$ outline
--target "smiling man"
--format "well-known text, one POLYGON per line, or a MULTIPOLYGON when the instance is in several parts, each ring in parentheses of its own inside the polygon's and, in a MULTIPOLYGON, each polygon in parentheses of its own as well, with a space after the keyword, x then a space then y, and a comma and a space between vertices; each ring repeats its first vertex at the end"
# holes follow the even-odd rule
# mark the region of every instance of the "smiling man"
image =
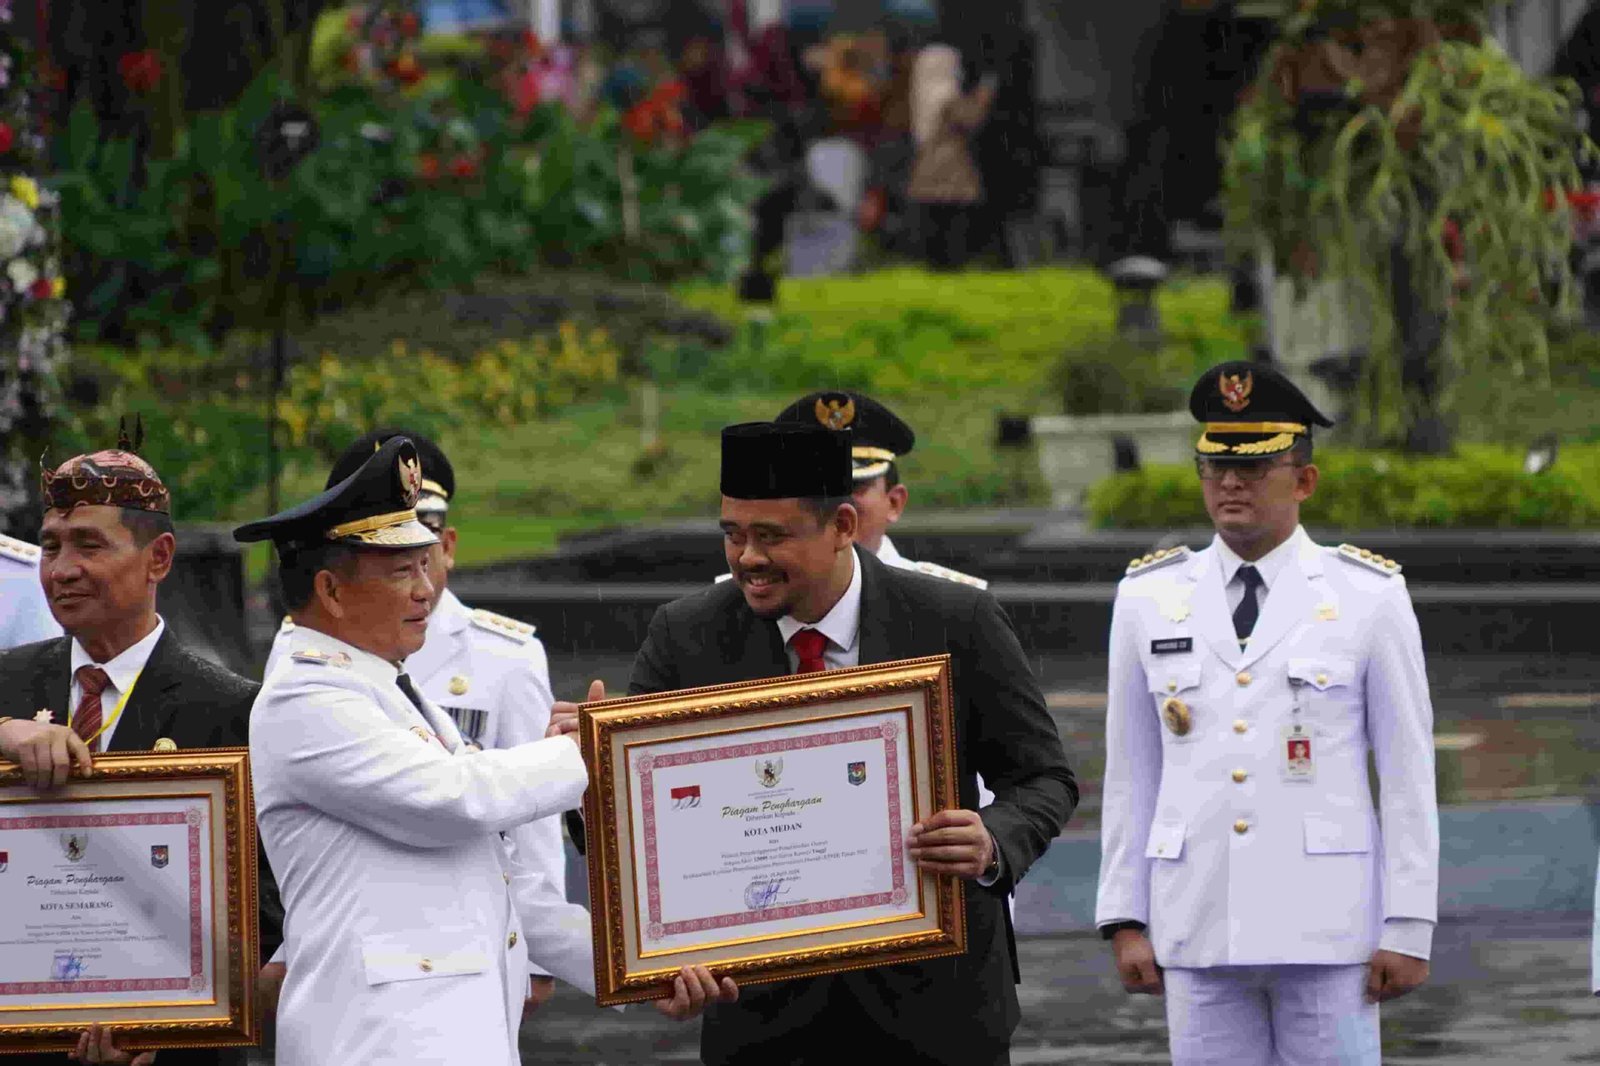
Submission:
POLYGON ((1199 553, 1181 547, 1135 559, 1118 591, 1111 629, 1101 867, 1096 919, 1129 993, 1165 994, 1174 1066, 1294 1063, 1364 1066, 1380 1062, 1378 1003, 1407 993, 1426 980, 1436 908, 1438 848, 1431 705, 1417 621, 1398 564, 1352 546, 1320 547, 1300 528, 1300 507, 1317 489, 1311 427, 1331 424, 1286 377, 1266 366, 1236 361, 1209 370, 1191 392, 1191 413, 1206 426, 1196 445, 1196 467, 1216 537, 1199 553), (1375 810, 1366 770, 1369 752, 1375 760, 1382 798, 1375 810))
MULTIPOLYGON (((88 776, 96 753, 241 746, 247 742, 249 709, 259 686, 184 650, 157 611, 157 589, 171 572, 177 544, 170 516, 171 495, 157 473, 124 436, 116 448, 78 456, 41 475, 44 503, 38 578, 50 608, 66 635, 0 652, 0 757, 20 763, 29 783, 42 791, 61 786, 73 776, 88 776)), ((281 937, 282 912, 272 871, 260 862, 261 936, 265 956, 275 950, 281 937)), ((188 1050, 160 1052, 160 1062, 177 1066, 243 1061, 240 1052, 229 1050, 188 1050)), ((79 1044, 83 1062, 128 1062, 129 1056, 116 1050, 107 1031, 79 1044)), ((60 1055, 14 1058, 19 1064, 67 1061, 60 1055)))
MULTIPOLYGON (((517 1040, 530 959, 592 995, 593 955, 588 912, 545 891, 544 878, 518 859, 510 829, 575 806, 588 780, 574 740, 554 737, 482 752, 466 744, 449 715, 423 697, 401 664, 423 646, 434 595, 428 560, 438 538, 416 515, 424 478, 416 447, 406 437, 391 437, 350 474, 307 502, 234 531, 240 541, 272 540, 278 553, 283 594, 297 624, 256 700, 250 728, 257 817, 263 840, 279 874, 285 905, 284 977, 277 1020, 279 1066, 316 1066, 366 1062, 518 1066, 517 1040)), ((703 968, 684 969, 676 979, 675 995, 656 1004, 669 1017, 690 1018, 708 1002, 738 994, 730 980, 717 985, 703 968)))
MULTIPOLYGON (((1077 801, 1077 787, 1040 690, 1008 619, 990 594, 967 585, 889 567, 856 545, 859 517, 852 504, 850 436, 814 424, 748 423, 723 430, 721 523, 726 560, 734 578, 667 605, 656 613, 635 664, 629 693, 649 693, 950 653, 952 659, 960 807, 932 814, 912 830, 909 851, 923 869, 964 879, 968 948, 958 957, 764 985, 708 1012, 702 1032, 702 1057, 709 1064, 832 1064, 846 1048, 848 1061, 941 1063, 980 1066, 1008 1061, 1009 1037, 1019 1018, 1016 957, 1005 896, 1062 829, 1077 801), (977 772, 995 792, 995 802, 978 811, 977 772)), ((570 727, 573 705, 557 703, 557 728, 570 727)))

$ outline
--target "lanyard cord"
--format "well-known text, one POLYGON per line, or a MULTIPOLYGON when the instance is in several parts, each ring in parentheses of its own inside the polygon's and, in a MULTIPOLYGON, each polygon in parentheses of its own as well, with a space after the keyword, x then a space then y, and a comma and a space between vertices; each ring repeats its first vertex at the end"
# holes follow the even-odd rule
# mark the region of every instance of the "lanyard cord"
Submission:
POLYGON ((85 740, 85 744, 92 745, 99 737, 116 724, 142 673, 142 668, 133 678, 115 706, 112 712, 93 735, 85 740))

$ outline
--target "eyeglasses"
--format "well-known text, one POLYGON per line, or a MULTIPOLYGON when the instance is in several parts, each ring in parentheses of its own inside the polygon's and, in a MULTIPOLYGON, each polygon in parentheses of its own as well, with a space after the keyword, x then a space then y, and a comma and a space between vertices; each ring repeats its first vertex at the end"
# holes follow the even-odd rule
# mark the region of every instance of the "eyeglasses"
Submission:
POLYGON ((1291 460, 1287 462, 1280 462, 1272 460, 1222 460, 1200 457, 1195 457, 1195 464, 1198 475, 1201 479, 1211 481, 1220 480, 1228 473, 1232 473, 1242 482, 1256 482, 1265 478, 1271 470, 1281 467, 1296 467, 1300 465, 1291 460))

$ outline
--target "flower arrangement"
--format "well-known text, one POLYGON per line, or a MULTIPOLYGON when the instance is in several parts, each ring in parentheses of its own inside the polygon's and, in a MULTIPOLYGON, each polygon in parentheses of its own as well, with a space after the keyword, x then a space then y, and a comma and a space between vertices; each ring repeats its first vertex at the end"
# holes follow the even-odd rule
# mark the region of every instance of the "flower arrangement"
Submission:
POLYGON ((25 513, 36 480, 32 470, 50 423, 57 394, 57 377, 67 350, 64 337, 69 309, 60 264, 58 236, 58 197, 35 179, 43 144, 33 121, 37 77, 31 54, 12 22, 11 3, 0 0, 0 527, 13 526, 18 513, 25 513))
POLYGON ((1266 249, 1277 269, 1303 283, 1330 277, 1355 283, 1357 297, 1370 305, 1374 331, 1365 382, 1372 434, 1389 437, 1448 411, 1449 381, 1465 372, 1495 372, 1538 381, 1549 370, 1546 328, 1552 315, 1570 310, 1574 291, 1568 259, 1572 240, 1569 196, 1579 185, 1578 159, 1593 147, 1577 127, 1575 94, 1570 85, 1532 78, 1520 70, 1485 31, 1490 0, 1285 0, 1280 38, 1240 106, 1225 157, 1224 178, 1229 227, 1244 252, 1266 249), (1415 340, 1425 319, 1443 326, 1443 342, 1423 353, 1415 340))

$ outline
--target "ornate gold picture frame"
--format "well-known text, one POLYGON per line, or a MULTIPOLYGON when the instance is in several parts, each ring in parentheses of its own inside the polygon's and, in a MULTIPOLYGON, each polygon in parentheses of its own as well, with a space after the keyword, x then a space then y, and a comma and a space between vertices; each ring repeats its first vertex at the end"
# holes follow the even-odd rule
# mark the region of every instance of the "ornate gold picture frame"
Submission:
POLYGON ((945 956, 965 950, 963 891, 960 879, 920 872, 905 851, 910 826, 958 803, 948 655, 591 703, 580 708, 580 739, 591 782, 585 798, 598 1003, 607 1006, 668 996, 672 977, 683 964, 705 964, 715 974, 752 984, 945 956))
POLYGON ((90 1022, 113 1028, 122 1049, 219 1047, 257 1044, 260 1030, 255 999, 259 962, 257 834, 247 751, 241 748, 96 755, 93 775, 42 794, 25 785, 15 764, 0 762, 0 1054, 70 1050, 90 1022))

